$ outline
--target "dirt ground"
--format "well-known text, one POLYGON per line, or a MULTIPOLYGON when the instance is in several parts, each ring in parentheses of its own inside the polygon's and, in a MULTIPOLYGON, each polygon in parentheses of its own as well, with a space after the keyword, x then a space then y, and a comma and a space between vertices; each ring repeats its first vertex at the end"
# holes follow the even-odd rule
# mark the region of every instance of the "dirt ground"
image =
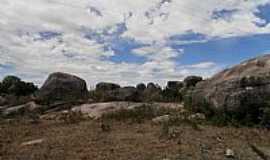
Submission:
POLYGON ((9 122, 1 122, 0 127, 0 160, 192 160, 223 160, 228 159, 225 155, 226 149, 231 149, 235 152, 234 159, 241 160, 260 160, 260 157, 250 148, 249 143, 261 146, 270 146, 270 132, 264 129, 248 128, 241 128, 225 127, 221 128, 210 126, 199 126, 199 130, 186 124, 175 127, 171 127, 167 128, 161 125, 153 125, 150 121, 146 121, 140 124, 127 122, 110 121, 102 123, 99 121, 90 120, 84 121, 74 124, 56 121, 46 121, 44 120, 39 123, 35 124, 21 120, 9 122), (22 145, 22 143, 42 138, 43 142, 32 145, 22 145))

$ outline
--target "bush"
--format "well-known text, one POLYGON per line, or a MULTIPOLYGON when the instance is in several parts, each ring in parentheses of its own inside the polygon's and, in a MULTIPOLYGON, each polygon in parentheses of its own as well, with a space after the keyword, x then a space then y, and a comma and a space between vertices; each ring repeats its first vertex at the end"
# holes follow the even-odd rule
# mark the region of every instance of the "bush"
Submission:
POLYGON ((132 120, 130 121, 139 123, 143 122, 145 120, 154 118, 156 114, 155 111, 154 107, 146 105, 142 105, 144 106, 137 107, 133 109, 122 109, 118 111, 113 112, 105 114, 103 117, 103 118, 108 119, 114 119, 119 121, 132 120))
POLYGON ((60 120, 62 120, 67 124, 75 124, 80 122, 84 120, 85 120, 85 118, 81 112, 69 111, 63 113, 62 114, 60 118, 60 120))
POLYGON ((16 95, 17 96, 26 96, 31 94, 38 90, 38 88, 32 83, 30 83, 22 81, 21 80, 20 78, 13 76, 8 76, 4 78, 0 86, 0 93, 16 95))
POLYGON ((176 90, 167 88, 163 90, 162 93, 162 97, 163 101, 168 102, 181 102, 183 98, 182 99, 182 95, 180 91, 178 90, 176 90))
POLYGON ((122 121, 131 120, 132 122, 141 123, 146 120, 150 120, 156 117, 170 114, 174 114, 176 111, 177 113, 176 109, 170 109, 161 107, 157 107, 150 104, 148 105, 144 105, 137 107, 136 107, 133 109, 122 109, 118 111, 108 113, 104 115, 103 115, 102 119, 114 119, 120 121, 122 121))

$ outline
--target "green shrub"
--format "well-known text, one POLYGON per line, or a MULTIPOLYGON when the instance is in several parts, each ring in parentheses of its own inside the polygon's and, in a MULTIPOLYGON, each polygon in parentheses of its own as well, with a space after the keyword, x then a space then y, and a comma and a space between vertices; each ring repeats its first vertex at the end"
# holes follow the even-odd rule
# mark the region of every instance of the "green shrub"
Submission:
POLYGON ((163 90, 161 94, 162 94, 162 98, 163 100, 161 101, 168 102, 181 102, 183 98, 182 99, 182 95, 180 91, 176 89, 177 90, 173 89, 171 89, 167 88, 163 90))
POLYGON ((32 83, 30 83, 22 81, 21 80, 20 78, 13 76, 6 76, 3 80, 1 84, 0 85, 0 93, 16 95, 17 96, 26 96, 31 94, 38 90, 38 88, 32 83))
POLYGON ((171 114, 172 114, 178 111, 176 109, 172 109, 160 107, 157 107, 153 105, 149 104, 150 105, 144 105, 136 107, 132 109, 123 109, 113 112, 108 113, 102 116, 104 117, 101 118, 106 119, 114 119, 120 121, 122 121, 131 120, 132 122, 141 123, 146 120, 150 120, 156 117, 171 114))
POLYGON ((261 122, 260 124, 265 127, 268 128, 270 128, 270 107, 265 107, 267 108, 264 108, 262 113, 261 122))
POLYGON ((154 118, 156 114, 153 107, 148 105, 142 105, 144 106, 137 107, 133 109, 123 109, 113 112, 108 113, 104 115, 103 114, 103 118, 108 119, 114 119, 119 121, 132 120, 134 122, 140 123, 144 121, 145 120, 154 118))
POLYGON ((85 120, 85 118, 81 112, 69 111, 66 113, 62 113, 61 117, 59 118, 62 120, 67 124, 75 124, 80 122, 84 120, 85 120))

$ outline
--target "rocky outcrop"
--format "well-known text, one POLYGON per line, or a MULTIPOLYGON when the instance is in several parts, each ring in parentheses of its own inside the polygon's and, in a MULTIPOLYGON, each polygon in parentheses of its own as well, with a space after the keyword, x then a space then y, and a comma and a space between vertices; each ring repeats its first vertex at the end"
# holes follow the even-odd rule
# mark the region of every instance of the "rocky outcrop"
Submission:
POLYGON ((161 92, 162 91, 161 87, 153 83, 148 83, 147 87, 142 83, 137 85, 136 88, 131 86, 123 87, 119 87, 121 86, 116 84, 110 83, 106 83, 102 82, 104 83, 100 83, 96 86, 96 90, 92 91, 91 92, 91 98, 98 102, 122 101, 143 102, 160 100, 161 92))
POLYGON ((82 79, 76 76, 64 73, 57 72, 50 75, 41 88, 38 94, 38 99, 43 102, 50 103, 57 101, 75 101, 79 100, 84 99, 86 98, 88 93, 87 88, 86 82, 82 79))
POLYGON ((196 110, 210 110, 215 112, 220 110, 221 112, 235 115, 238 119, 250 118, 256 121, 259 120, 261 112, 263 112, 264 108, 269 106, 270 94, 270 55, 263 56, 246 61, 229 69, 227 69, 215 75, 210 79, 199 83, 190 95, 192 100, 190 105, 196 110))

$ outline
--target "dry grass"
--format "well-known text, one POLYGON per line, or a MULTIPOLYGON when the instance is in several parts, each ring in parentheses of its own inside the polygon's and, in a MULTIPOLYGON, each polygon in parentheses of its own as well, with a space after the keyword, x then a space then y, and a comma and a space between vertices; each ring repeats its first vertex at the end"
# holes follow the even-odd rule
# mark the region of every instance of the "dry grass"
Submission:
POLYGON ((186 124, 174 126, 167 126, 168 128, 161 128, 165 126, 152 125, 150 121, 147 120, 142 123, 130 123, 116 120, 106 121, 105 125, 103 121, 95 121, 89 120, 76 123, 67 123, 59 121, 41 121, 41 123, 33 124, 23 120, 18 121, 4 122, 0 123, 0 159, 3 160, 128 160, 162 160, 166 158, 173 160, 178 160, 182 159, 187 160, 201 159, 214 160, 221 160, 225 159, 224 152, 228 147, 234 150, 238 159, 247 160, 254 160, 259 159, 249 146, 248 141, 253 144, 268 146, 270 145, 270 132, 266 130, 251 128, 234 128, 228 127, 224 128, 220 128, 209 126, 200 126, 201 130, 197 130, 186 124), (21 143, 41 138, 45 139, 43 143, 32 146, 21 146, 21 143), (166 137, 162 137, 162 129, 166 130, 170 136, 166 137))

